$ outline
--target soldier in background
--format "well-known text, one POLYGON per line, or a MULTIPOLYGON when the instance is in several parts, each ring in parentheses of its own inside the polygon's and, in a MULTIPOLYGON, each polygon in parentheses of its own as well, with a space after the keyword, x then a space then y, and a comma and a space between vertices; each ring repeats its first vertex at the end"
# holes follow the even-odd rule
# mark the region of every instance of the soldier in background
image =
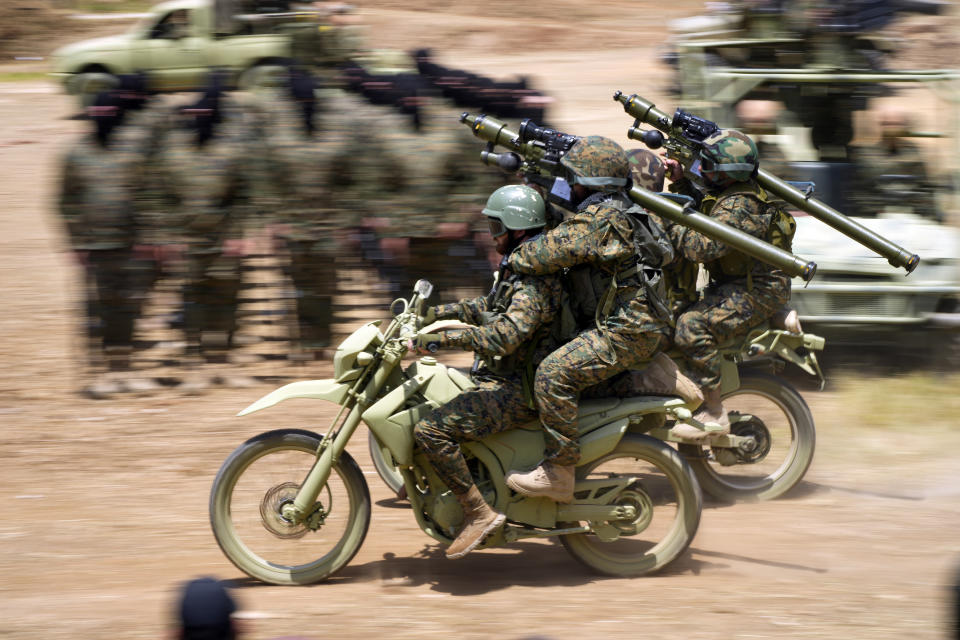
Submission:
POLYGON ((463 286, 468 265, 463 247, 470 241, 472 216, 482 195, 476 172, 476 148, 467 131, 453 119, 446 121, 423 81, 416 75, 401 75, 372 77, 364 82, 364 92, 374 100, 388 100, 405 117, 406 125, 400 129, 390 131, 387 135, 394 148, 403 152, 404 162, 394 169, 401 174, 402 191, 391 205, 388 223, 377 230, 387 260, 391 294, 395 296, 409 288, 420 277, 435 283, 439 300, 448 302, 457 299, 456 289, 463 286))
POLYGON ((230 370, 228 356, 237 327, 236 313, 241 282, 241 261, 248 249, 244 233, 252 208, 252 182, 250 162, 262 145, 257 132, 238 105, 222 94, 218 77, 212 73, 210 83, 200 100, 176 110, 157 157, 158 179, 171 200, 168 225, 185 246, 186 280, 183 293, 188 372, 180 388, 189 393, 203 392, 212 381, 234 386, 248 386, 252 381, 230 370))
POLYGON ((277 191, 278 205, 272 214, 276 237, 280 239, 289 257, 289 267, 296 294, 299 346, 296 354, 304 360, 323 359, 323 350, 331 346, 334 298, 337 288, 337 258, 343 256, 350 234, 358 225, 363 212, 358 191, 363 178, 349 132, 329 126, 326 116, 318 111, 318 102, 314 93, 315 79, 305 71, 272 67, 265 69, 258 93, 267 114, 266 165, 263 172, 277 191))
POLYGON ((739 129, 753 140, 759 155, 759 160, 765 170, 785 180, 790 180, 794 179, 787 159, 778 144, 767 141, 764 137, 777 134, 777 121, 781 108, 781 104, 771 100, 743 100, 736 105, 736 116, 739 123, 739 129))
POLYGON ((79 263, 83 266, 86 283, 88 342, 92 350, 92 363, 98 372, 95 378, 83 391, 92 398, 102 399, 127 391, 144 392, 154 390, 151 382, 132 373, 132 361, 134 325, 151 278, 151 264, 137 252, 140 222, 136 205, 140 201, 146 157, 151 147, 144 128, 130 126, 125 120, 128 97, 109 91, 99 93, 88 112, 93 131, 76 142, 63 158, 59 202, 59 211, 66 225, 72 249, 79 263))
POLYGON ((918 145, 907 139, 910 134, 909 114, 905 111, 892 106, 885 106, 877 112, 880 136, 877 143, 871 146, 856 146, 851 150, 856 169, 854 196, 857 213, 862 216, 876 216, 889 207, 902 207, 906 203, 919 215, 939 218, 935 198, 935 189, 929 178, 921 149, 918 145))

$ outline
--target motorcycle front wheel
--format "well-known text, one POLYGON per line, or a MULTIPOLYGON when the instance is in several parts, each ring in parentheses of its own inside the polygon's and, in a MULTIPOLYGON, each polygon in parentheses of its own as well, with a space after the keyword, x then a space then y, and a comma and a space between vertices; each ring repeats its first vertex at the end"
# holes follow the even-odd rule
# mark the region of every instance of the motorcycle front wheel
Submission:
POLYGON ((800 394, 788 382, 771 375, 750 371, 741 373, 741 384, 738 389, 723 396, 723 405, 731 420, 731 433, 754 436, 755 444, 751 451, 680 443, 678 449, 690 464, 704 492, 723 502, 770 500, 781 496, 802 480, 812 461, 815 448, 815 429, 812 414, 800 394))
POLYGON ((256 436, 237 448, 224 462, 213 483, 209 505, 211 526, 219 546, 234 565, 253 578, 277 585, 309 584, 324 580, 347 564, 361 547, 369 525, 371 508, 368 488, 360 468, 347 452, 342 453, 314 505, 313 515, 304 523, 294 523, 283 516, 283 507, 294 500, 300 485, 315 462, 321 438, 317 434, 299 430, 277 430, 256 436))
MULTIPOLYGON (((636 479, 613 500, 613 504, 629 505, 635 507, 635 517, 629 521, 611 521, 604 523, 591 523, 594 527, 606 528, 605 532, 568 534, 560 537, 562 544, 580 562, 603 575, 636 576, 660 570, 685 551, 693 539, 699 524, 702 506, 701 492, 689 466, 674 449, 657 439, 644 435, 626 434, 613 452, 577 469, 577 480, 631 476, 636 479), (605 542, 601 537, 610 538, 612 532, 616 538, 605 542)), ((557 526, 576 526, 575 522, 557 526)))

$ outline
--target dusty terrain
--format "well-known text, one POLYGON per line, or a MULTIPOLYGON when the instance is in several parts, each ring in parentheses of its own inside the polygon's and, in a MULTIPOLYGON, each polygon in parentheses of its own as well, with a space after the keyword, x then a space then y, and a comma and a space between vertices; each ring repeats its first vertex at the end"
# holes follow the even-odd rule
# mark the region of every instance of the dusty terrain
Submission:
MULTIPOLYGON (((74 104, 45 83, 0 83, 0 334, 0 505, 0 636, 17 640, 40 638, 160 638, 166 631, 176 586, 202 573, 234 580, 251 638, 431 637, 514 638, 537 634, 559 639, 628 636, 659 638, 944 638, 950 623, 949 591, 960 565, 960 433, 955 424, 930 417, 929 408, 912 398, 916 419, 882 431, 841 409, 845 396, 835 391, 804 391, 817 421, 819 450, 805 481, 784 499, 763 504, 706 505, 699 533, 688 552, 661 574, 637 580, 591 576, 556 544, 534 541, 449 562, 375 475, 362 437, 350 449, 366 472, 375 506, 366 542, 351 564, 330 582, 310 587, 281 588, 250 582, 221 555, 207 525, 208 488, 221 462, 243 439, 275 427, 323 429, 333 413, 325 406, 302 401, 240 420, 232 415, 271 387, 186 398, 171 391, 148 398, 103 402, 77 396, 77 270, 63 252, 63 239, 51 208, 57 152, 84 125, 68 119, 74 104)), ((663 19, 695 12, 701 4, 687 0, 654 15, 641 12, 647 3, 622 3, 607 12, 585 10, 580 27, 589 41, 568 52, 548 50, 555 43, 532 36, 541 21, 569 43, 571 26, 544 12, 526 11, 527 25, 506 48, 485 21, 472 18, 476 5, 439 4, 445 15, 405 11, 398 5, 369 11, 370 23, 387 30, 383 46, 407 45, 436 31, 449 62, 501 76, 525 72, 558 99, 558 125, 622 138, 627 119, 610 99, 613 89, 640 90, 661 101, 666 71, 652 63, 663 19), (608 44, 600 27, 619 30, 608 44)), ((326 377, 330 369, 320 366, 303 376, 326 377)))

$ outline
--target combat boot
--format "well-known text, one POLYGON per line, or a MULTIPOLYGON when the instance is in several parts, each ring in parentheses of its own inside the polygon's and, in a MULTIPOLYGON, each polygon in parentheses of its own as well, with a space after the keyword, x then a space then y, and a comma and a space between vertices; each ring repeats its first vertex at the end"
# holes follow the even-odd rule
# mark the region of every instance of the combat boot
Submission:
POLYGON ((638 393, 674 396, 678 396, 692 408, 698 406, 703 402, 704 398, 698 385, 682 373, 674 361, 666 354, 661 352, 656 355, 645 370, 634 374, 634 387, 638 393))
POLYGON ((129 352, 121 348, 111 346, 105 349, 105 361, 106 371, 98 374, 93 382, 84 388, 85 395, 94 399, 107 399, 127 391, 125 380, 129 370, 129 352))
POLYGON ((177 389, 187 395, 201 395, 208 391, 211 382, 208 367, 200 358, 192 357, 185 362, 185 371, 181 378, 182 379, 177 389))
POLYGON ((125 389, 122 383, 117 377, 115 372, 102 372, 97 374, 94 380, 83 388, 82 393, 90 398, 99 400, 111 398, 118 394, 122 393, 125 389))
POLYGON ((502 525, 506 519, 505 515, 497 512, 488 505, 480 493, 476 485, 472 485, 466 494, 456 496, 462 507, 465 518, 463 526, 457 537, 446 550, 445 554, 448 559, 459 559, 477 547, 485 537, 502 525))
POLYGON ((575 481, 575 474, 574 465, 559 466, 545 460, 537 468, 525 473, 511 470, 506 477, 506 484, 516 492, 529 497, 547 497, 557 502, 568 503, 572 501, 575 481))
POLYGON ((705 429, 700 429, 693 425, 685 423, 678 423, 671 428, 671 433, 675 436, 691 440, 703 440, 717 436, 730 434, 730 423, 720 397, 720 389, 715 389, 702 389, 704 401, 697 412, 693 414, 693 419, 703 424, 705 429))

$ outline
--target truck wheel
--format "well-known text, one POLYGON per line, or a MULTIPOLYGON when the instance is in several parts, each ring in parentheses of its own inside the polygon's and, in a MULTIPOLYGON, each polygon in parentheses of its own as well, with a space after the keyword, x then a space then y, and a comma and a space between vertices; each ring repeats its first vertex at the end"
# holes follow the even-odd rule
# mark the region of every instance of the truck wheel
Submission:
POLYGON ((101 67, 91 67, 78 74, 69 81, 68 88, 69 93, 77 95, 81 109, 85 112, 87 107, 92 106, 98 93, 120 86, 120 78, 101 67))

